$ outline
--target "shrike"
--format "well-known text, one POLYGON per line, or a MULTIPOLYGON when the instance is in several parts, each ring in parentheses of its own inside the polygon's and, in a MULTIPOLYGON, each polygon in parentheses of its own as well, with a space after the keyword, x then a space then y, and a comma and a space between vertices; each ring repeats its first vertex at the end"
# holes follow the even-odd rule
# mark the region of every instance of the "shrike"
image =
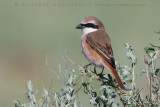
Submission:
POLYGON ((86 67, 92 64, 96 67, 98 67, 102 68, 102 72, 103 74, 103 69, 106 68, 111 72, 118 83, 120 87, 121 90, 126 90, 119 75, 117 70, 116 69, 115 62, 111 45, 111 42, 109 37, 105 30, 103 23, 98 19, 95 17, 87 17, 82 20, 82 22, 75 28, 83 30, 82 31, 82 35, 81 42, 82 48, 84 55, 88 60, 91 63, 87 65, 86 66, 86 67))

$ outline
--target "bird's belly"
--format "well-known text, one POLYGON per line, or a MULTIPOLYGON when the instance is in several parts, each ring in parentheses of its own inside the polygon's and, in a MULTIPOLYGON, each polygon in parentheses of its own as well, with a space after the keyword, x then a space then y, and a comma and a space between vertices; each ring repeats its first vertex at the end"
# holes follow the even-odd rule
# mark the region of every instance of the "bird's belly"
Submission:
POLYGON ((85 56, 88 60, 89 62, 95 66, 99 67, 103 67, 103 64, 101 56, 93 49, 84 41, 82 41, 82 49, 85 56))

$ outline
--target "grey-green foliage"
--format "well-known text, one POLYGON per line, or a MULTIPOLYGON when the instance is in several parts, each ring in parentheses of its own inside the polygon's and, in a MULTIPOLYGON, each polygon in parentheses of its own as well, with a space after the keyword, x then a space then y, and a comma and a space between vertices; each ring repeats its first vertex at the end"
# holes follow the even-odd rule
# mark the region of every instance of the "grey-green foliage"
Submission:
MULTIPOLYGON (((143 70, 138 70, 138 74, 135 74, 136 68, 136 66, 138 66, 136 57, 133 53, 133 49, 129 43, 125 43, 126 49, 127 49, 126 54, 127 57, 130 61, 131 62, 125 65, 121 65, 120 63, 116 62, 116 67, 127 90, 128 91, 121 91, 119 88, 118 84, 114 78, 109 74, 105 74, 97 73, 96 69, 92 70, 93 69, 83 69, 83 67, 77 66, 82 73, 81 75, 77 76, 76 75, 74 71, 74 70, 69 72, 69 75, 67 83, 62 88, 61 92, 51 92, 51 90, 47 91, 46 89, 43 89, 42 97, 38 99, 36 96, 38 92, 33 90, 33 85, 30 80, 27 84, 27 90, 25 91, 27 100, 22 100, 22 99, 14 101, 15 107, 79 107, 81 106, 79 102, 79 100, 77 100, 76 94, 79 90, 83 92, 91 98, 87 101, 94 107, 110 107, 114 106, 115 107, 119 106, 130 107, 159 107, 160 105, 160 68, 159 64, 156 64, 160 57, 159 53, 160 49, 160 46, 151 44, 148 46, 144 48, 146 54, 144 57, 144 63, 145 65, 143 70), (147 88, 150 92, 146 95, 142 95, 142 93, 143 89, 140 89, 136 87, 135 79, 137 78, 141 78, 146 79, 147 83, 147 88), (100 86, 95 88, 93 84, 95 80, 96 81, 100 84, 100 86), (77 85, 78 87, 78 84, 82 84, 78 90, 75 90, 75 86, 77 85), (117 103, 115 99, 120 99, 117 103), (141 76, 144 75, 146 76, 141 76)), ((156 33, 159 34, 159 30, 156 31, 156 33)), ((85 104, 81 104, 84 106, 85 107, 85 104)))
POLYGON ((133 66, 137 63, 137 57, 136 59, 135 55, 133 55, 132 51, 133 53, 133 48, 128 44, 130 43, 125 43, 124 45, 126 46, 127 50, 126 54, 127 58, 131 59, 132 63, 132 67, 133 66))
POLYGON ((33 85, 30 80, 29 82, 28 80, 27 85, 27 90, 25 90, 25 93, 27 97, 28 101, 26 103, 25 101, 19 102, 22 100, 18 100, 14 101, 15 105, 15 107, 37 107, 37 105, 38 107, 37 102, 35 97, 38 91, 34 91, 33 89, 33 85))
POLYGON ((80 107, 80 105, 78 103, 74 94, 75 90, 74 90, 73 86, 75 86, 77 82, 77 78, 78 79, 80 78, 78 77, 74 74, 74 70, 69 74, 69 78, 67 84, 63 86, 62 91, 61 93, 54 93, 54 105, 57 107, 66 107, 64 106, 73 107, 80 107))
POLYGON ((156 29, 155 32, 156 33, 160 34, 160 29, 156 29))
POLYGON ((149 106, 153 106, 157 107, 160 106, 160 100, 159 102, 160 96, 160 68, 155 66, 156 61, 159 55, 158 53, 159 53, 160 46, 157 46, 151 45, 151 47, 146 47, 145 49, 146 53, 148 56, 148 60, 145 59, 144 63, 146 64, 145 69, 145 70, 137 70, 140 71, 136 74, 135 74, 137 63, 137 59, 133 53, 133 48, 128 43, 124 43, 127 49, 126 55, 128 59, 129 59, 131 63, 126 65, 121 65, 116 62, 116 67, 119 72, 127 90, 128 91, 122 92, 118 87, 118 85, 114 78, 109 74, 99 74, 98 75, 96 71, 88 70, 87 74, 85 75, 94 80, 98 80, 101 85, 99 89, 100 90, 95 90, 92 86, 92 81, 82 83, 83 87, 83 91, 90 96, 90 104, 94 106, 99 107, 118 106, 123 105, 121 106, 129 107, 133 107, 140 106, 144 107, 149 106), (150 81, 149 85, 150 85, 148 89, 150 89, 150 95, 143 95, 146 98, 142 98, 142 93, 143 89, 136 88, 135 78, 145 78, 141 76, 143 75, 149 75, 150 81), (116 103, 115 102, 115 98, 117 98, 117 95, 118 97, 120 102, 116 103), (146 68, 147 70, 146 66, 147 66, 149 70, 149 74, 147 73, 146 68), (97 77, 97 78, 94 77, 98 76, 97 77))
POLYGON ((112 88, 112 87, 106 85, 102 85, 99 90, 99 91, 96 92, 92 87, 90 84, 90 83, 83 82, 82 84, 83 86, 83 91, 90 96, 90 104, 96 107, 99 106, 104 106, 102 107, 108 106, 112 106, 113 103, 115 99, 116 95, 116 94, 112 88))
POLYGON ((15 107, 66 107, 64 106, 73 107, 80 107, 80 105, 78 101, 75 96, 75 91, 73 87, 76 85, 76 82, 79 77, 78 77, 74 74, 74 70, 70 72, 69 75, 68 81, 66 85, 64 85, 60 93, 57 92, 53 93, 55 92, 50 92, 45 89, 43 89, 42 97, 38 99, 36 99, 36 95, 38 92, 39 91, 34 91, 33 89, 33 85, 31 81, 28 81, 27 84, 27 90, 25 91, 27 99, 27 100, 24 101, 20 100, 16 100, 14 101, 15 107))

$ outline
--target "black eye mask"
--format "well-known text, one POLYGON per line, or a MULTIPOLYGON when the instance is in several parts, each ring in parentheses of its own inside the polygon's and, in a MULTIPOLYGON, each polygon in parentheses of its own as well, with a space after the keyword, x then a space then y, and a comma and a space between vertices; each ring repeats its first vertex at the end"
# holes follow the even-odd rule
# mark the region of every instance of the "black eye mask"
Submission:
POLYGON ((99 28, 98 25, 96 25, 92 23, 88 23, 86 24, 81 24, 81 26, 94 28, 97 29, 99 28))

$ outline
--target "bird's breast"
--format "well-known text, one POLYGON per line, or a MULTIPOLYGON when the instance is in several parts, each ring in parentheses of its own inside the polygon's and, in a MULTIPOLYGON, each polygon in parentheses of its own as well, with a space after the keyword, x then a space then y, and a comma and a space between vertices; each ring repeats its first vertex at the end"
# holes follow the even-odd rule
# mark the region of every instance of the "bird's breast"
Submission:
POLYGON ((84 55, 88 60, 88 61, 94 65, 99 67, 103 67, 102 58, 101 60, 102 57, 92 48, 90 46, 86 41, 86 35, 83 35, 81 41, 82 48, 84 55))

